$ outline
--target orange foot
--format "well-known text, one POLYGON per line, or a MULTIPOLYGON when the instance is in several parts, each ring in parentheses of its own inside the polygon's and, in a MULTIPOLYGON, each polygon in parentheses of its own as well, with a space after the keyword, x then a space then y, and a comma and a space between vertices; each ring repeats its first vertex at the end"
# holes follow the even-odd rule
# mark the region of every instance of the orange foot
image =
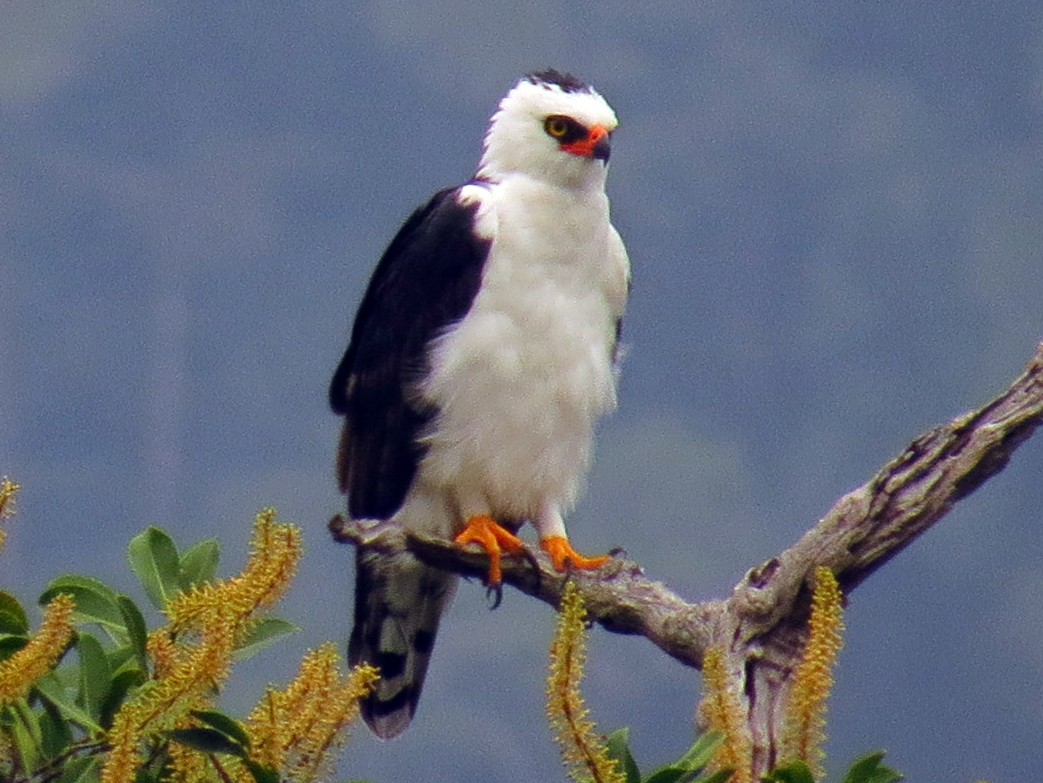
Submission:
POLYGON ((491 588, 499 587, 502 581, 501 556, 504 551, 510 555, 521 555, 526 553, 523 541, 504 528, 488 515, 470 517, 465 528, 454 540, 457 545, 466 546, 473 543, 479 545, 490 556, 490 562, 487 583, 491 588))
POLYGON ((612 559, 609 555, 590 557, 586 557, 576 552, 571 546, 567 538, 563 536, 553 536, 541 539, 540 546, 549 556, 556 571, 564 572, 568 566, 581 570, 589 570, 601 567, 612 559))

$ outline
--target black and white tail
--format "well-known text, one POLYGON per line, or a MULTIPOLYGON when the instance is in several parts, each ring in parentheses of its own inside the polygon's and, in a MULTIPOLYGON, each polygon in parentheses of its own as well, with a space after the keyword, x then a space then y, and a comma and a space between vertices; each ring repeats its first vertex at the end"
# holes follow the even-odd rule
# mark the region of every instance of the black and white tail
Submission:
POLYGON ((361 714, 374 733, 385 740, 395 737, 407 728, 416 710, 441 617, 451 600, 456 586, 457 576, 424 565, 409 555, 392 556, 357 550, 354 624, 349 643, 349 662, 351 666, 368 663, 380 669, 380 678, 375 691, 361 702, 361 714))

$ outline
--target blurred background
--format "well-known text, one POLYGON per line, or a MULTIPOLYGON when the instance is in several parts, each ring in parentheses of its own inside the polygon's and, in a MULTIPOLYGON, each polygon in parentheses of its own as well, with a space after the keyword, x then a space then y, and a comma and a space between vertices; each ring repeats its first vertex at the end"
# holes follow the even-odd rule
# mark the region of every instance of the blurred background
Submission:
MULTIPOLYGON (((242 669, 225 705, 245 712, 267 683, 289 680, 304 648, 348 635, 353 552, 330 543, 325 521, 342 507, 331 476, 338 421, 326 408, 326 388, 372 266, 402 220, 434 191, 472 175, 487 120, 502 95, 524 73, 554 65, 594 83, 620 114, 609 183, 614 219, 628 245, 635 271, 619 412, 602 427, 587 496, 569 522, 578 549, 594 552, 621 545, 654 577, 691 600, 723 597, 747 569, 781 550, 922 431, 986 401, 1023 368, 1043 330, 1043 6, 1026 1, 955 4, 788 2, 519 3, 414 2, 307 3, 4 2, 0 27, 0 470, 24 486, 0 566, 0 584, 32 602, 53 575, 85 571, 141 596, 122 556, 129 538, 150 523, 168 528, 182 547, 209 536, 221 539, 226 575, 242 566, 253 515, 269 503, 304 529, 307 548, 301 574, 283 610, 303 631, 242 669)), ((879 746, 912 780, 1029 780, 1039 771, 1043 694, 1043 438, 1036 436, 1002 473, 850 596, 847 639, 830 714, 831 769, 879 746)), ((465 584, 445 622, 415 723, 400 740, 381 744, 360 728, 340 763, 340 777, 380 781, 563 780, 541 706, 551 609, 509 590, 499 611, 489 612, 481 585, 465 584)), ((586 693, 602 731, 628 724, 643 768, 670 761, 688 747, 699 678, 643 641, 594 631, 586 693)))

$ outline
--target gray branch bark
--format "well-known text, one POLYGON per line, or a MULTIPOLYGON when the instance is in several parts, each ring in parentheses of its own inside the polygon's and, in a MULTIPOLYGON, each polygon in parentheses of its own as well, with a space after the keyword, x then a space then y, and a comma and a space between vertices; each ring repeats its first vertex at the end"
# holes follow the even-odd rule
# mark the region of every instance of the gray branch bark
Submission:
MULTIPOLYGON (((1005 467, 1014 451, 1043 422, 1043 342, 1025 370, 998 398, 918 437, 865 484, 842 497, 825 516, 788 549, 746 573, 727 599, 690 603, 646 576, 638 565, 620 555, 597 572, 570 574, 582 591, 590 617, 613 632, 642 635, 680 662, 698 668, 709 645, 723 648, 731 678, 742 686, 754 751, 754 772, 759 775, 770 769, 777 760, 789 688, 805 642, 811 580, 816 566, 830 567, 846 594, 938 521, 959 501, 1005 467)), ((483 577, 487 571, 487 557, 483 553, 461 550, 449 541, 421 536, 386 524, 365 528, 339 515, 329 522, 335 540, 390 553, 410 552, 423 562, 468 576, 483 577)), ((554 572, 542 554, 530 559, 504 559, 504 583, 557 607, 566 577, 554 572)))

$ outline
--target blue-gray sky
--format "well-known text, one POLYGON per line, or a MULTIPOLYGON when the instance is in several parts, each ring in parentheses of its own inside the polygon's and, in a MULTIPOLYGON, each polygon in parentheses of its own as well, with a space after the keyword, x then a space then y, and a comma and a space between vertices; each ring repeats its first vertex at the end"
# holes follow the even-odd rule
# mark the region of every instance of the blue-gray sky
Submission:
MULTIPOLYGON (((305 627, 298 639, 251 662, 230 703, 244 710, 266 680, 286 680, 305 646, 345 637, 350 622, 351 552, 328 543, 324 522, 341 506, 331 476, 337 421, 325 408, 325 390, 371 267, 405 215, 434 191, 472 174, 487 119, 502 94, 525 72, 554 65, 592 81, 621 115, 609 181, 615 219, 629 246, 635 272, 619 413, 602 428, 588 495, 569 525, 580 549, 626 548, 649 572, 692 600, 724 596, 746 569, 777 552, 920 432, 988 399, 1019 371, 1043 333, 1043 8, 1029 2, 951 3, 718 2, 489 4, 460 2, 267 3, 26 2, 5 3, 0 31, 0 470, 25 486, 0 567, 0 583, 30 600, 60 571, 85 571, 132 589, 121 552, 133 533, 155 522, 186 544, 213 534, 225 545, 227 573, 241 563, 253 513, 269 503, 304 528, 308 553, 285 612, 305 627)), ((1043 711, 1043 440, 1026 444, 1011 466, 852 595, 830 726, 833 766, 878 746, 914 780, 1019 780, 1037 775, 1043 711)), ((443 628, 416 723, 401 739, 383 745, 359 730, 340 766, 343 777, 426 781, 562 779, 540 704, 551 611, 515 593, 490 613, 479 585, 464 585, 443 628)), ((699 678, 640 640, 594 632, 586 693, 603 730, 629 724, 638 758, 647 766, 667 761, 687 747, 699 678)))

